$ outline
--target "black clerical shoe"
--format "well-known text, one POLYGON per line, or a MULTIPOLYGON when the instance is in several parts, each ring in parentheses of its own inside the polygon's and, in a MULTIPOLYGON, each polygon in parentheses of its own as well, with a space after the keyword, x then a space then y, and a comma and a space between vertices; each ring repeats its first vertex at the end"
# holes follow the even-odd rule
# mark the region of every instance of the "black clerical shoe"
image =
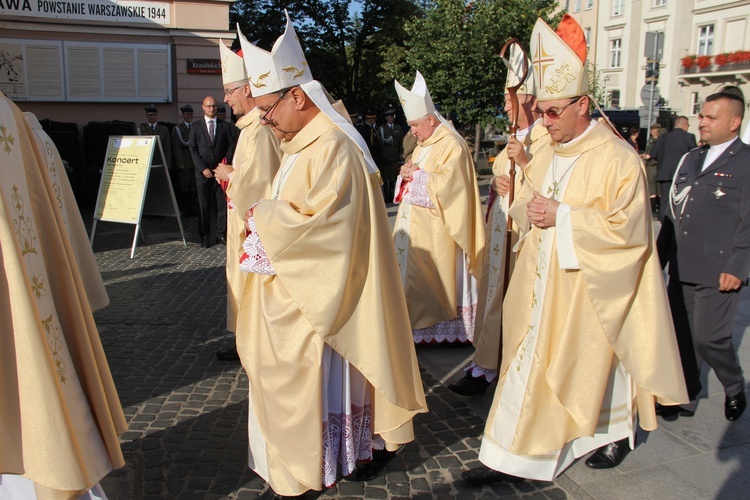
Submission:
POLYGON ((686 409, 678 405, 672 406, 665 406, 658 404, 656 404, 655 412, 665 420, 669 421, 673 421, 680 417, 692 417, 695 415, 695 411, 686 409))
POLYGON ((402 443, 396 451, 380 450, 373 450, 372 455, 372 459, 358 468, 354 473, 347 477, 348 480, 359 481, 369 481, 381 475, 387 465, 405 446, 402 443))
POLYGON ((624 459, 630 451, 629 440, 627 438, 601 447, 584 462, 589 468, 596 469, 607 469, 617 467, 624 459))
POLYGON ((201 246, 204 248, 209 248, 210 246, 209 238, 207 237, 203 237, 201 242, 201 246))
POLYGON ((466 481, 472 484, 477 485, 493 484, 499 482, 520 482, 524 481, 524 478, 514 476, 495 470, 483 465, 470 469, 461 473, 462 478, 466 481))
POLYGON ((727 420, 734 421, 740 418, 744 411, 747 405, 747 399, 744 390, 737 395, 732 397, 727 396, 725 400, 725 416, 727 420))
POLYGON ((236 346, 236 345, 223 349, 216 350, 216 356, 219 360, 226 361, 235 361, 240 359, 236 346))
POLYGON ((484 394, 490 384, 484 377, 473 377, 470 372, 467 372, 465 376, 458 381, 448 385, 448 389, 457 394, 465 396, 470 396, 484 394))
POLYGON ((226 242, 225 236, 222 235, 217 237, 217 243, 219 243, 226 246, 227 243, 226 242))

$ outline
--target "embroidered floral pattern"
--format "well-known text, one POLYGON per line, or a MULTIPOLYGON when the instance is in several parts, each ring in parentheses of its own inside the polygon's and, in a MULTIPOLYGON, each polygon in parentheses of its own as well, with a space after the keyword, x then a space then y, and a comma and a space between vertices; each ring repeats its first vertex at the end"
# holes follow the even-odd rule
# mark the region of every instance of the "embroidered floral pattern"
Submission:
POLYGON ((45 279, 43 275, 38 275, 34 274, 31 279, 31 289, 37 299, 39 299, 44 296, 46 296, 45 279))
POLYGON ((17 235, 21 249, 22 256, 31 253, 38 254, 33 242, 38 239, 36 231, 33 227, 33 222, 31 217, 25 214, 25 202, 16 185, 12 186, 12 200, 13 206, 19 218, 13 218, 13 225, 17 235))
POLYGON ((368 460, 372 458, 373 441, 371 407, 367 406, 363 407, 352 406, 352 414, 329 413, 326 421, 323 422, 323 482, 326 487, 331 487, 336 481, 340 465, 341 475, 346 476, 355 471, 357 460, 368 460))
POLYGON ((248 223, 250 230, 243 244, 244 252, 240 259, 240 271, 249 272, 266 275, 274 275, 276 274, 270 261, 268 258, 256 229, 254 218, 250 216, 248 223))
POLYGON ((413 337, 415 343, 469 341, 473 340, 474 327, 476 310, 476 304, 465 306, 459 306, 457 316, 455 319, 444 321, 435 325, 426 328, 413 330, 413 337))
POLYGON ((570 68, 570 63, 564 64, 559 67, 554 69, 554 73, 550 79, 550 83, 545 86, 546 91, 551 94, 556 94, 562 92, 569 82, 576 81, 577 77, 570 68))
POLYGON ((67 379, 65 375, 67 371, 66 366, 58 353, 63 349, 64 345, 61 339, 62 335, 59 326, 55 325, 55 321, 51 313, 47 318, 41 321, 44 329, 47 334, 47 339, 54 361, 58 376, 62 384, 65 383, 67 379))
POLYGON ((0 144, 3 144, 4 149, 6 153, 10 154, 12 150, 11 146, 14 145, 15 140, 12 135, 8 134, 7 129, 3 124, 0 124, 0 144))

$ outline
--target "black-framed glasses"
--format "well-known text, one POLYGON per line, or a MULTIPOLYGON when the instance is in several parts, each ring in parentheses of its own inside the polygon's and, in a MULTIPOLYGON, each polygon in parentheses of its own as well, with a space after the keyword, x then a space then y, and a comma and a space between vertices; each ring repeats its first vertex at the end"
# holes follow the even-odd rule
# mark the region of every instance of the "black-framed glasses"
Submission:
POLYGON ((203 104, 203 107, 212 108, 217 108, 218 106, 217 104, 213 104, 207 105, 209 104, 203 104))
POLYGON ((282 91, 278 99, 270 106, 266 112, 262 115, 261 120, 265 122, 270 122, 269 116, 272 112, 286 95, 289 92, 290 88, 282 90, 282 91))
POLYGON ((549 119, 558 119, 565 110, 572 105, 580 100, 584 96, 580 96, 575 99, 564 106, 559 108, 551 108, 547 110, 543 110, 538 107, 534 110, 535 113, 542 114, 546 115, 549 119))
POLYGON ((238 89, 244 87, 244 85, 241 85, 230 89, 224 90, 224 93, 225 97, 229 97, 238 89))

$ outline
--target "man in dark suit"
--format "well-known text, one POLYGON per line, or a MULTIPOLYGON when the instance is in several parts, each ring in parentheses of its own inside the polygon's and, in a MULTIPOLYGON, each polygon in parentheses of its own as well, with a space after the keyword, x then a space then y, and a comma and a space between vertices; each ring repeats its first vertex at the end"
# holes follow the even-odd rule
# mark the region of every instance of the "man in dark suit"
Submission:
POLYGON ((659 138, 648 156, 643 158, 647 160, 652 159, 658 162, 656 177, 660 202, 659 220, 663 220, 668 206, 669 192, 673 177, 681 158, 689 151, 697 147, 695 136, 687 132, 689 124, 687 117, 681 116, 676 119, 674 129, 659 138))
POLYGON ((385 199, 392 199, 398 170, 403 150, 403 132, 400 126, 395 123, 395 110, 391 108, 385 112, 385 122, 378 127, 378 139, 381 157, 378 166, 381 172, 381 176, 384 183, 385 199))
POLYGON ((178 174, 178 183, 180 196, 178 200, 182 207, 182 213, 185 218, 194 215, 194 210, 196 195, 195 167, 194 165, 189 145, 190 129, 193 119, 194 110, 191 104, 187 104, 180 108, 182 115, 182 122, 175 126, 173 130, 172 142, 173 152, 173 165, 176 169, 178 174))
MULTIPOLYGON (((739 301, 739 290, 747 283, 750 263, 750 147, 741 142, 738 136, 744 112, 744 100, 737 95, 725 91, 708 96, 700 114, 699 129, 701 140, 708 146, 689 152, 680 165, 673 182, 668 205, 669 209, 658 238, 659 253, 663 265, 669 264, 668 292, 689 396, 693 402, 701 388, 699 377, 703 360, 713 368, 725 391, 725 417, 731 421, 738 420, 746 407, 745 382, 740 364, 732 342, 732 333, 739 301)), ((672 407, 661 412, 691 416, 695 407, 672 407)))
MULTIPOLYGON (((145 107, 147 122, 139 125, 139 135, 144 136, 159 136, 162 147, 164 152, 167 169, 171 168, 171 156, 172 152, 170 136, 170 132, 168 128, 158 123, 158 111, 156 107, 152 106, 145 107)), ((155 161, 159 161, 157 157, 155 161)))
POLYGON ((197 120, 190 128, 190 149, 195 169, 196 181, 200 208, 199 233, 203 247, 208 248, 214 240, 211 230, 211 222, 215 220, 215 237, 217 242, 226 245, 226 230, 227 208, 225 195, 220 185, 215 181, 213 171, 223 160, 231 164, 234 145, 228 123, 217 119, 217 102, 213 97, 207 96, 203 101, 202 106, 204 113, 203 119, 197 120))

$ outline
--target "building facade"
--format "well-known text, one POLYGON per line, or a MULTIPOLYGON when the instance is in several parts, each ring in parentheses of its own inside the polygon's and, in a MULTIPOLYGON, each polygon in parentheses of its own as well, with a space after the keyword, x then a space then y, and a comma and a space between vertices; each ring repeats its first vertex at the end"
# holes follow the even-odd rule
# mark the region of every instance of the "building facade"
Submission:
POLYGON ((34 112, 38 118, 83 125, 90 122, 116 120, 139 123, 145 121, 144 106, 157 106, 160 121, 177 122, 183 105, 192 103, 199 117, 201 100, 209 94, 223 101, 218 42, 223 38, 228 44, 237 34, 228 30, 230 0, 0 0, 0 89, 24 110, 34 112))
MULTIPOLYGON (((748 107, 742 129, 746 128, 750 111, 750 0, 566 0, 560 6, 577 19, 586 33, 591 32, 589 58, 596 66, 605 89, 607 108, 638 109, 648 104, 643 99, 644 86, 650 85, 646 80, 647 58, 645 53, 647 33, 658 33, 663 42, 658 68, 657 94, 659 106, 690 118, 690 132, 697 132, 698 113, 705 97, 727 85, 735 85, 743 91, 748 107)), ((649 90, 647 97, 653 97, 649 90)))

